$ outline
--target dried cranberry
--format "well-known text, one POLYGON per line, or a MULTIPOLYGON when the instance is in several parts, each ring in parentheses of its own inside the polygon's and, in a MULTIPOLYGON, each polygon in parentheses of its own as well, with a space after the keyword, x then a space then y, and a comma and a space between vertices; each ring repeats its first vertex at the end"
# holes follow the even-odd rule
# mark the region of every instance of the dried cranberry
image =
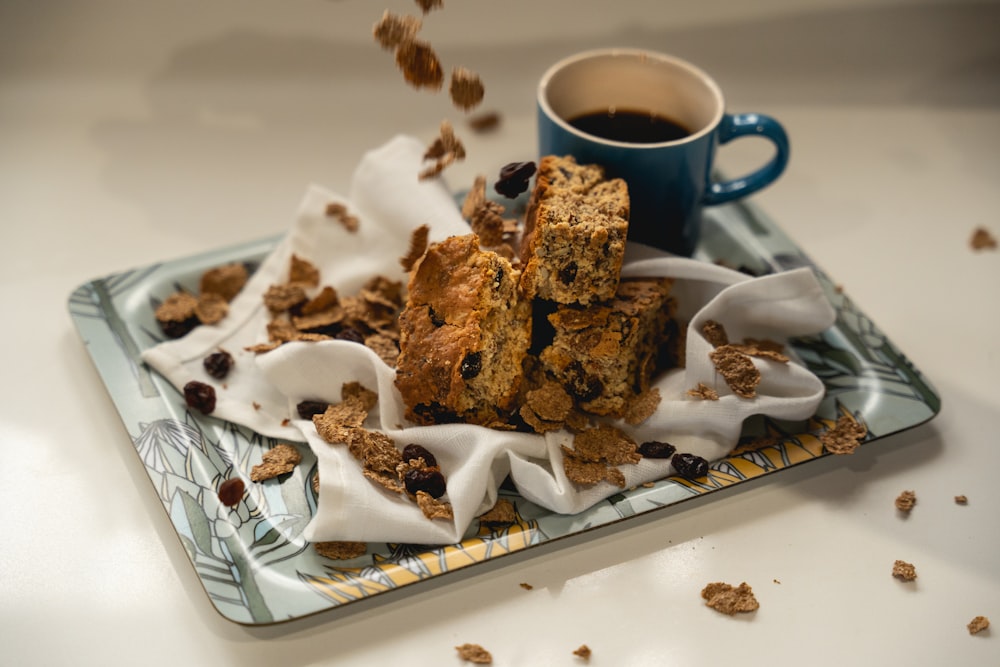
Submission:
POLYGON ((419 491, 424 491, 434 498, 440 498, 446 492, 446 485, 445 478, 439 470, 427 468, 422 469, 411 469, 405 472, 403 482, 408 493, 415 495, 419 491))
POLYGON ((477 351, 467 354, 461 363, 460 370, 461 377, 466 380, 472 379, 479 375, 482 369, 482 353, 477 351))
POLYGON ((707 460, 699 456, 688 453, 678 453, 672 457, 672 463, 678 474, 688 479, 695 479, 707 475, 709 469, 707 460))
POLYGON ((323 414, 330 405, 326 402, 310 400, 305 400, 297 404, 296 409, 301 419, 309 420, 314 416, 318 414, 323 414))
POLYGON ((437 466, 436 458, 427 449, 420 445, 416 444, 407 444, 402 451, 402 458, 406 463, 421 457, 424 461, 426 466, 431 467, 437 466))
POLYGON ((528 189, 529 181, 536 171, 536 164, 530 161, 510 163, 501 168, 499 178, 494 187, 497 193, 512 200, 528 189))
POLYGON ((198 410, 207 415, 214 411, 216 404, 216 396, 214 388, 207 384, 197 381, 190 381, 184 386, 183 390, 186 403, 188 407, 198 410))
POLYGON ((204 368, 211 377, 221 380, 227 377, 234 363, 233 356, 224 350, 213 353, 204 358, 203 363, 204 368))
POLYGON ((226 480, 220 484, 218 491, 219 500, 227 507, 233 507, 237 505, 241 502, 245 489, 245 485, 242 479, 238 478, 234 478, 226 480))
POLYGON ((638 449, 639 453, 644 457, 648 458, 661 459, 671 458, 677 449, 669 443, 656 441, 650 441, 641 444, 638 449))

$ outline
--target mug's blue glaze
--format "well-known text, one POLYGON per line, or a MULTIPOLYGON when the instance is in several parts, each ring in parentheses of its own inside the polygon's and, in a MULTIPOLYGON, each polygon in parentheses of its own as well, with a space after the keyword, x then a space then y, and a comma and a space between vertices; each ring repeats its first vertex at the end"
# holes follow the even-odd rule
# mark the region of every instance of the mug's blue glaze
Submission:
POLYGON ((537 108, 539 155, 573 155, 579 163, 595 163, 603 166, 608 177, 621 177, 627 182, 631 201, 629 240, 651 245, 681 255, 691 256, 699 240, 702 206, 727 202, 753 193, 770 184, 781 175, 788 161, 790 149, 786 133, 778 121, 764 114, 752 113, 733 114, 719 113, 715 127, 703 128, 685 139, 657 144, 630 144, 593 137, 571 126, 566 118, 556 120, 539 100, 537 108), (717 146, 745 136, 758 136, 771 141, 776 149, 773 158, 761 168, 743 177, 713 184, 711 177, 717 146))

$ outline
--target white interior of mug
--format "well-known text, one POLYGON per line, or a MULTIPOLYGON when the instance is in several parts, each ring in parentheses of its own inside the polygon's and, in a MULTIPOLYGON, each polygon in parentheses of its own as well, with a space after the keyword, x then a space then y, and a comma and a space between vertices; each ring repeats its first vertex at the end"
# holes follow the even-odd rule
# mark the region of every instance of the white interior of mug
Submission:
MULTIPOLYGON (((607 49, 576 54, 553 65, 540 80, 537 100, 547 115, 569 131, 603 143, 637 146, 582 133, 567 122, 585 114, 606 111, 612 108, 659 114, 679 123, 693 134, 685 138, 665 144, 695 140, 716 127, 724 112, 724 100, 720 89, 710 77, 698 68, 682 60, 659 53, 630 49, 607 49)), ((640 144, 651 147, 664 144, 640 144)))

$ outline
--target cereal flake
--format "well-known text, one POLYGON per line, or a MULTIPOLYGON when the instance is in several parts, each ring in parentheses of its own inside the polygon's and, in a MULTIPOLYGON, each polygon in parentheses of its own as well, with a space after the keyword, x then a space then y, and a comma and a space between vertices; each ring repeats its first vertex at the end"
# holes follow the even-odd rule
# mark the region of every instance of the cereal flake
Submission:
POLYGON ((386 10, 381 18, 373 27, 373 36, 384 50, 394 50, 403 43, 413 41, 422 26, 421 18, 409 15, 398 15, 386 10))
POLYGON ((511 526, 517 522, 517 516, 515 507, 509 500, 501 498, 497 500, 496 504, 488 511, 478 517, 480 524, 494 530, 511 526))
POLYGON ((364 542, 340 541, 326 541, 313 543, 314 550, 321 556, 335 560, 346 560, 356 558, 365 554, 367 550, 367 544, 364 542))
POLYGON ((716 390, 704 384, 699 382, 696 387, 687 391, 686 394, 694 399, 715 401, 719 400, 719 395, 716 390))
POLYGON ((465 159, 465 147, 455 134, 451 123, 446 119, 441 122, 438 136, 427 149, 423 157, 425 161, 434 159, 435 163, 424 169, 419 175, 419 180, 425 180, 437 176, 448 166, 457 160, 465 159))
POLYGON ((291 445, 282 443, 277 445, 263 454, 261 464, 255 465, 252 469, 250 477, 252 481, 258 482, 273 478, 292 471, 302 460, 301 454, 291 445))
POLYGON ((755 611, 759 608, 759 604, 754 595, 751 587, 744 582, 735 588, 727 583, 716 582, 708 584, 702 591, 701 595, 706 601, 706 605, 722 613, 732 616, 738 613, 747 613, 755 611))
POLYGON ((455 106, 464 111, 469 111, 480 104, 484 96, 484 86, 478 74, 463 67, 457 67, 452 71, 449 89, 450 96, 455 106))
POLYGON ((761 374, 748 356, 736 347, 731 345, 723 345, 713 350, 709 355, 716 369, 733 392, 740 397, 749 399, 756 397, 756 389, 761 380, 761 374))
POLYGON ((895 500, 895 506, 900 511, 908 514, 916 503, 916 496, 913 490, 904 490, 895 500))
POLYGON ((348 232, 353 233, 359 229, 360 223, 359 219, 354 215, 350 213, 345 205, 337 202, 332 202, 326 205, 325 212, 326 216, 333 218, 339 222, 348 232))
POLYGON ((585 644, 584 644, 573 651, 573 655, 577 656, 586 661, 589 661, 592 653, 591 649, 585 644))
POLYGON ((626 407, 624 418, 626 423, 630 425, 636 425, 645 421, 655 413, 662 399, 661 394, 658 388, 653 387, 632 399, 626 407))
POLYGON ((232 263, 205 271, 201 276, 199 290, 202 295, 210 293, 219 295, 228 302, 232 300, 242 289, 248 280, 248 273, 246 267, 241 263, 232 263))
POLYGON ((431 494, 421 490, 416 492, 416 502, 426 518, 432 520, 439 519, 450 520, 454 518, 453 510, 451 504, 434 498, 431 494))
POLYGON ((484 648, 478 644, 466 643, 455 647, 460 658, 464 661, 476 664, 492 664, 492 655, 484 648))
POLYGON ((850 415, 842 415, 834 427, 821 435, 820 440, 827 451, 834 454, 849 454, 854 452, 864 439, 867 434, 867 428, 850 415))
POLYGON ((229 311, 229 307, 228 303, 224 297, 218 294, 211 292, 201 294, 197 301, 195 308, 195 314, 201 324, 217 324, 225 318, 229 311))
POLYGON ((707 341, 716 348, 729 344, 728 334, 722 324, 714 320, 707 320, 702 327, 702 333, 707 341))
POLYGON ((907 582, 914 581, 917 577, 916 571, 914 565, 901 560, 895 560, 892 570, 892 576, 907 582))
POLYGON ((987 249, 991 250, 995 250, 998 245, 997 240, 989 230, 984 227, 977 227, 974 231, 970 241, 970 245, 973 250, 978 251, 987 249))
POLYGON ((989 628, 991 626, 988 618, 984 616, 977 616, 968 623, 967 627, 970 635, 974 635, 989 628))
POLYGON ((401 42, 396 49, 396 61, 403 74, 406 81, 415 88, 429 88, 437 91, 442 87, 444 76, 442 68, 437 56, 429 44, 415 39, 401 42))
POLYGON ((955 503, 961 505, 968 505, 968 500, 967 496, 963 495, 956 495, 954 498, 955 503))
POLYGON ((414 229, 411 234, 407 254, 400 258, 400 264, 405 272, 410 272, 416 263, 425 253, 427 249, 430 229, 428 225, 424 224, 414 229))

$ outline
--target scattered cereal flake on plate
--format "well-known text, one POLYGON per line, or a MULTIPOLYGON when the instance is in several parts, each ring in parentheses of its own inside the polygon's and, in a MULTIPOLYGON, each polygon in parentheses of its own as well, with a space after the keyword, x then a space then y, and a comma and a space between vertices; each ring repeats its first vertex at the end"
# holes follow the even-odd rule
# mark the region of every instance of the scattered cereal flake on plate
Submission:
POLYGON ((402 42, 396 49, 396 63, 403 72, 406 82, 416 88, 429 88, 436 91, 442 87, 444 76, 442 68, 437 56, 429 44, 415 39, 402 42))
POLYGON ((591 650, 585 643, 572 652, 574 655, 588 662, 592 654, 591 650))
POLYGON ((761 380, 761 374, 749 357, 735 346, 729 345, 724 345, 714 349, 709 355, 716 369, 733 392, 740 397, 749 399, 756 397, 756 388, 761 380))
POLYGON ((525 582, 521 582, 519 585, 522 589, 527 590, 533 590, 533 586, 529 583, 525 582))
POLYGON ((989 230, 984 227, 977 227, 974 231, 970 241, 970 245, 972 249, 977 251, 987 249, 996 249, 998 245, 997 240, 989 230))
POLYGON ((732 616, 738 613, 748 613, 759 609, 759 604, 754 595, 751 587, 744 582, 735 588, 729 584, 721 582, 707 584, 700 594, 706 601, 706 605, 722 613, 732 616))
POLYGON ((834 454, 849 454, 854 452, 864 439, 867 433, 867 428, 850 415, 842 415, 837 421, 834 427, 821 435, 820 440, 827 451, 834 454))
POLYGON ((289 444, 281 443, 266 452, 262 456, 262 463, 257 465, 253 466, 250 477, 252 481, 258 482, 273 478, 292 471, 302 460, 301 454, 289 444))
POLYGON ((892 570, 892 576, 907 582, 915 580, 917 577, 916 571, 914 565, 901 560, 895 560, 892 570))
POLYGON ((900 511, 908 514, 912 509, 916 503, 917 499, 914 491, 908 490, 904 490, 895 500, 895 506, 900 511))
POLYGON ((717 391, 703 383, 699 382, 696 387, 687 391, 687 395, 695 399, 715 401, 719 400, 719 396, 717 391))
POLYGON ((400 264, 405 272, 410 272, 416 263, 425 253, 427 249, 430 229, 428 225, 424 224, 414 229, 411 233, 408 250, 405 256, 400 258, 400 264))
POLYGON ((364 555, 367 550, 367 544, 363 542, 339 541, 326 541, 313 543, 314 550, 321 556, 335 560, 346 560, 355 558, 364 555))
POLYGON ((484 648, 478 644, 466 643, 455 647, 458 653, 460 658, 464 661, 476 664, 492 664, 492 655, 484 648))
POLYGON ((963 495, 956 495, 954 498, 955 503, 961 505, 968 505, 968 500, 967 496, 963 495))
POLYGON ((970 635, 974 635, 982 631, 986 630, 991 626, 988 618, 984 616, 977 616, 968 623, 967 627, 970 635))
POLYGON ((422 26, 421 18, 409 15, 399 15, 386 10, 383 15, 373 28, 373 36, 384 50, 393 50, 403 43, 414 39, 422 26))
POLYGON ((452 70, 449 88, 449 94, 455 106, 464 111, 469 111, 480 104, 484 96, 484 86, 478 74, 464 67, 457 67, 452 70))

